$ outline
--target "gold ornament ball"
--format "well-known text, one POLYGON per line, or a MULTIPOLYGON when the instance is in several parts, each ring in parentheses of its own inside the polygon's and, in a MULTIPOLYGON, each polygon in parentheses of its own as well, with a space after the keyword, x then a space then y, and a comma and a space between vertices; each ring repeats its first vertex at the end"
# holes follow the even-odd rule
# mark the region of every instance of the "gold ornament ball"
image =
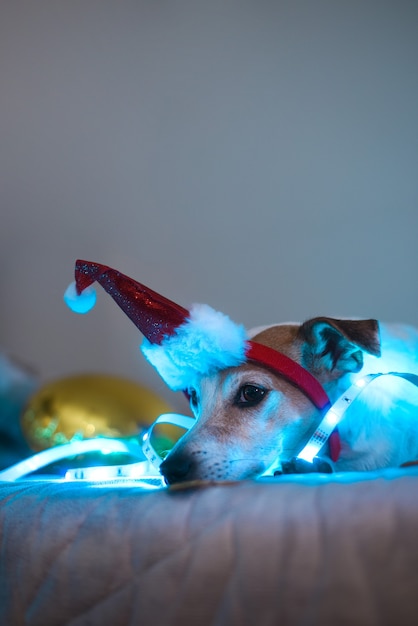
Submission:
MULTIPOLYGON (((97 436, 123 438, 135 436, 144 432, 155 419, 162 413, 172 412, 172 408, 154 392, 134 382, 121 378, 108 375, 85 374, 62 378, 43 385, 30 399, 21 416, 22 430, 28 444, 34 451, 40 451, 56 445, 97 436)), ((178 436, 173 435, 174 431, 169 427, 160 431, 160 436, 171 446, 178 436)))

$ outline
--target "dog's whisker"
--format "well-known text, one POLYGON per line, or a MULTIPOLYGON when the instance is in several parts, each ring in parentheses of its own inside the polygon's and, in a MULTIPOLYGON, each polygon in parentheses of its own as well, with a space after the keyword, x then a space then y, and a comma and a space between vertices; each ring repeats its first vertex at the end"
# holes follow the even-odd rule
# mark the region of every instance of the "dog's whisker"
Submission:
POLYGON ((230 464, 238 462, 257 462, 257 459, 253 458, 254 457, 248 458, 247 458, 243 457, 245 458, 233 459, 227 460, 227 463, 230 464))

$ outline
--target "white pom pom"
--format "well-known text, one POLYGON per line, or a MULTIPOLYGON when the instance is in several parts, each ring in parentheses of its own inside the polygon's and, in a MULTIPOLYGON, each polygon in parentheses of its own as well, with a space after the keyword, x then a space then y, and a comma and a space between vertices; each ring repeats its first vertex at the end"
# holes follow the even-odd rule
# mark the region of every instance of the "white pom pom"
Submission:
POLYGON ((64 294, 64 301, 71 310, 77 313, 83 314, 88 312, 95 306, 96 300, 96 293, 93 287, 88 287, 79 295, 76 290, 76 284, 74 280, 67 288, 64 294))

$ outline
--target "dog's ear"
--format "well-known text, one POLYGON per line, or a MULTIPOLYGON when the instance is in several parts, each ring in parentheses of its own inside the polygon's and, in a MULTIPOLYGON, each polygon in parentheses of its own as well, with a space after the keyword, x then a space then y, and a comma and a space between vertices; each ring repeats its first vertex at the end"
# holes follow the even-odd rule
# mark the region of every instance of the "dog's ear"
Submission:
POLYGON ((307 321, 300 326, 299 335, 303 342, 302 357, 305 364, 312 372, 323 370, 338 372, 359 372, 363 365, 363 351, 367 352, 375 356, 380 356, 380 343, 378 322, 374 320, 341 320, 323 317, 319 317, 307 321))

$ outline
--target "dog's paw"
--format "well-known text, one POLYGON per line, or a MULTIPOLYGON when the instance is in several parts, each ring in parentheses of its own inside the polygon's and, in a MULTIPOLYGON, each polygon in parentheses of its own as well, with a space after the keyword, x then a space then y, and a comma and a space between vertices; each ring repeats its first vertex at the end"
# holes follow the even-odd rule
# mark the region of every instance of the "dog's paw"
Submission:
POLYGON ((282 470, 274 473, 275 476, 286 474, 322 473, 333 473, 333 468, 326 460, 315 457, 311 463, 295 457, 287 461, 282 462, 282 470))

